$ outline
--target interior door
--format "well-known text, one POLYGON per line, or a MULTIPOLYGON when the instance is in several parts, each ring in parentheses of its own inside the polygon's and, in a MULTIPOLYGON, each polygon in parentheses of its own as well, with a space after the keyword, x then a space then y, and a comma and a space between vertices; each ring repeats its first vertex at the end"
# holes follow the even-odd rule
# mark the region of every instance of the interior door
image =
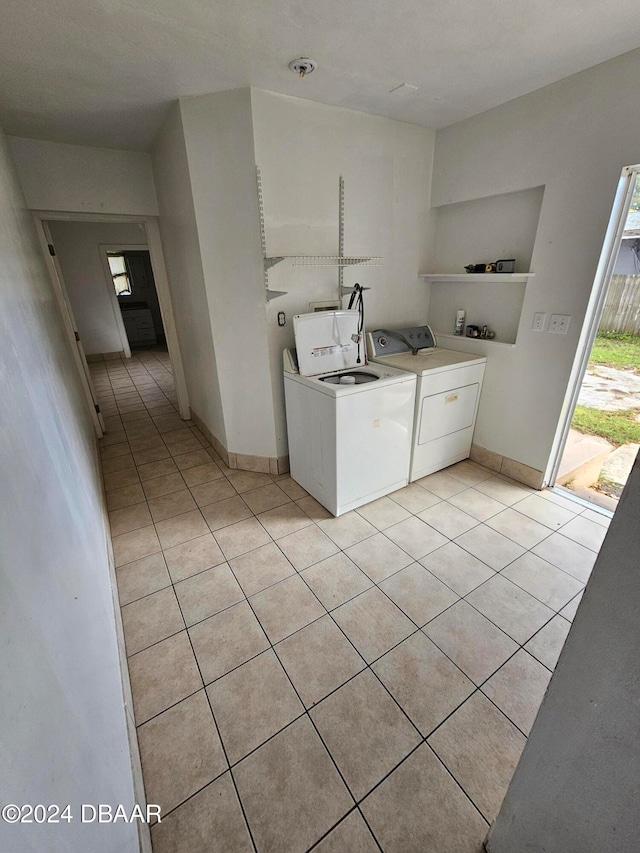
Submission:
POLYGON ((61 313, 64 325, 72 345, 72 351, 78 368, 96 432, 100 439, 105 431, 104 420, 97 399, 86 357, 63 281, 62 273, 56 255, 47 221, 41 221, 42 231, 38 230, 39 240, 46 242, 46 258, 55 296, 61 313))

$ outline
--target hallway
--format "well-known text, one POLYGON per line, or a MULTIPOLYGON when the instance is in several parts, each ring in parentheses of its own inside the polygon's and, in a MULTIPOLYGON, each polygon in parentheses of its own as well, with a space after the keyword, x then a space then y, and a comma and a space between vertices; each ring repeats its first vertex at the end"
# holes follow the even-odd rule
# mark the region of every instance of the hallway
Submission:
POLYGON ((167 353, 139 351, 131 358, 90 364, 108 432, 101 442, 102 463, 147 801, 162 806, 162 822, 151 829, 154 853, 222 851, 350 853, 478 853, 524 745, 603 538, 609 519, 548 492, 534 492, 467 460, 335 520, 287 475, 275 476, 228 469, 192 423, 179 420, 167 353))

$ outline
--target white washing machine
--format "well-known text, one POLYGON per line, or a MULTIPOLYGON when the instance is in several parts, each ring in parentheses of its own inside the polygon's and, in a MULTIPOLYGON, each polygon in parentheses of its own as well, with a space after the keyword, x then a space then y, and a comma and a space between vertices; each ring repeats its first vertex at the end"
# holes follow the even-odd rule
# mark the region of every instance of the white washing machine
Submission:
POLYGON ((364 342, 358 334, 358 312, 344 310, 300 315, 293 317, 296 348, 284 350, 284 382, 291 476, 335 516, 339 515, 405 486, 408 482, 411 453, 416 376, 391 366, 367 363, 364 342))
POLYGON ((431 329, 426 325, 395 330, 377 329, 367 334, 367 348, 371 362, 395 367, 416 374, 417 380, 412 448, 409 483, 469 457, 486 364, 486 357, 439 348, 431 329))

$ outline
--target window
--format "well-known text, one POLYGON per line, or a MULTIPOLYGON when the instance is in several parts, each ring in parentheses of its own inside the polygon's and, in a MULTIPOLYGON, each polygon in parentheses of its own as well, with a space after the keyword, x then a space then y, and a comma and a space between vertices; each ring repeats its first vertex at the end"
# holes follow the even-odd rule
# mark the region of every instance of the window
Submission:
POLYGON ((108 261, 115 289, 117 296, 128 296, 132 294, 132 289, 131 280, 127 268, 125 255, 117 253, 107 253, 108 261))

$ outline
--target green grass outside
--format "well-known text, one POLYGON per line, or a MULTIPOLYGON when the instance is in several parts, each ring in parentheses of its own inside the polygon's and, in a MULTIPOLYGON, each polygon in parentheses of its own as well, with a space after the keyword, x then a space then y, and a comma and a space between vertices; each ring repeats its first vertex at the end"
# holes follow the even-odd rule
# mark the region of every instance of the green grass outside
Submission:
POLYGON ((580 432, 603 437, 617 446, 632 443, 640 443, 640 423, 634 420, 640 411, 632 409, 612 412, 578 405, 575 410, 571 426, 580 432))
POLYGON ((636 336, 607 332, 598 334, 594 342, 589 360, 589 366, 601 365, 636 371, 640 371, 640 336, 636 336))
MULTIPOLYGON (((640 414, 640 410, 632 409, 612 412, 578 405, 574 413, 571 426, 580 432, 602 437, 618 446, 630 443, 640 443, 640 423, 634 419, 640 414)), ((607 332, 597 334, 589 360, 589 367, 601 365, 640 373, 640 336, 607 332)))

